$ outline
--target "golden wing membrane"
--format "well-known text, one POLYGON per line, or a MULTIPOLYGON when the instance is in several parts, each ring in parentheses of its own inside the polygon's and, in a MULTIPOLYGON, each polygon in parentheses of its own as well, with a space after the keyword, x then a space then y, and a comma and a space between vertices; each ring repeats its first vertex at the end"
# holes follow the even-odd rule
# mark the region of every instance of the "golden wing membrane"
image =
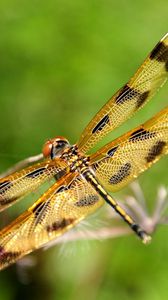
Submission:
POLYGON ((49 159, 42 162, 26 168, 1 179, 0 180, 0 212, 10 206, 17 201, 26 194, 32 192, 47 180, 55 176, 56 179, 64 174, 67 167, 64 161, 59 159, 51 160, 49 159))
POLYGON ((168 75, 168 34, 162 38, 162 39, 155 47, 128 83, 121 88, 101 109, 91 121, 85 129, 77 143, 81 151, 86 152, 92 148, 101 138, 117 127, 133 114, 140 108, 153 96, 160 86, 162 86, 166 80, 168 75))
POLYGON ((119 138, 110 143, 106 145, 93 155, 92 154, 90 162, 94 168, 97 179, 110 191, 117 191, 125 186, 133 180, 141 173, 150 167, 154 163, 159 160, 161 156, 168 153, 168 108, 166 108, 144 124, 125 134, 119 138))
POLYGON ((59 180, 40 198, 36 201, 34 205, 25 212, 9 225, 0 232, 0 270, 15 262, 20 258, 36 249, 43 247, 47 243, 58 237, 68 230, 75 226, 76 224, 103 204, 103 201, 97 193, 87 181, 82 176, 75 173, 69 173, 59 180))

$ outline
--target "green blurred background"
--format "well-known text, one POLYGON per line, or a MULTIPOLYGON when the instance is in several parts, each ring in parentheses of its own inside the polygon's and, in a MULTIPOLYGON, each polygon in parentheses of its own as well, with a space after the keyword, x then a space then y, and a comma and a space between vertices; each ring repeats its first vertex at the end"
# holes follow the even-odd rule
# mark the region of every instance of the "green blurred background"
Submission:
MULTIPOLYGON (((73 143, 77 140, 82 130, 90 119, 112 94, 132 76, 134 72, 155 44, 168 31, 168 2, 162 0, 142 1, 112 1, 50 0, 46 1, 30 0, 0 0, 0 142, 0 171, 3 171, 17 161, 40 152, 43 142, 48 138, 58 135, 65 135, 73 143)), ((67 300, 86 299, 106 300, 115 299, 155 300, 168 298, 168 242, 167 238, 168 228, 161 226, 155 234, 151 245, 147 247, 143 245, 133 236, 114 239, 104 241, 84 242, 75 242, 63 247, 57 246, 46 251, 39 251, 32 257, 37 263, 26 271, 15 265, 0 273, 0 299, 8 300, 15 299, 63 299, 67 300)), ((168 160, 166 157, 139 178, 151 210, 154 205, 154 200, 157 189, 161 184, 168 185, 167 170, 168 160)), ((147 119, 167 105, 168 95, 167 85, 160 92, 147 106, 132 119, 109 136, 104 142, 125 131, 147 119)), ((15 217, 20 209, 26 209, 27 205, 24 201, 14 209, 9 209, 8 216, 15 217)), ((123 194, 128 193, 128 189, 124 189, 123 194)), ((6 217, 2 214, 1 221, 6 217)))

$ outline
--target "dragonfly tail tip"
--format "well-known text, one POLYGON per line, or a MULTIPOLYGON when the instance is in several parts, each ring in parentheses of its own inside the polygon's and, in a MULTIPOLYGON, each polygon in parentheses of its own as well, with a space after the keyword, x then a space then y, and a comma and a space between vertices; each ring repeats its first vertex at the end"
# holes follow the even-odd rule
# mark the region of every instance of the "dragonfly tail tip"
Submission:
POLYGON ((151 240, 152 240, 151 236, 146 233, 144 233, 142 238, 142 242, 145 244, 150 244, 151 240))

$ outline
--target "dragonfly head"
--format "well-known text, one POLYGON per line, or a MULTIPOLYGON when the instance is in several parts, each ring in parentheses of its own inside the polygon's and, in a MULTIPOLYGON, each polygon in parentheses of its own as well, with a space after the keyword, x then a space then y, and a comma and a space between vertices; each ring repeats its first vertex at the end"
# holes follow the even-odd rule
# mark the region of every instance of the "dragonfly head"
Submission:
POLYGON ((42 152, 45 158, 46 157, 50 157, 51 159, 55 159, 54 158, 61 155, 64 149, 70 146, 69 141, 65 138, 61 136, 58 136, 52 139, 47 140, 43 147, 42 152))

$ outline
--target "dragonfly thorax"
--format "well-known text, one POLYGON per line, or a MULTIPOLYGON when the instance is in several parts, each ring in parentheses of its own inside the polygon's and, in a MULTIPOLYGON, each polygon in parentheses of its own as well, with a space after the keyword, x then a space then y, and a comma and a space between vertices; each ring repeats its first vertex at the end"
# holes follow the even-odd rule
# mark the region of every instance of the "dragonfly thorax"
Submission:
POLYGON ((89 164, 89 157, 84 155, 79 150, 77 145, 76 144, 71 146, 64 149, 64 150, 61 156, 61 158, 65 160, 67 163, 71 171, 73 172, 77 170, 79 171, 80 170, 84 167, 84 168, 88 166, 89 164))

